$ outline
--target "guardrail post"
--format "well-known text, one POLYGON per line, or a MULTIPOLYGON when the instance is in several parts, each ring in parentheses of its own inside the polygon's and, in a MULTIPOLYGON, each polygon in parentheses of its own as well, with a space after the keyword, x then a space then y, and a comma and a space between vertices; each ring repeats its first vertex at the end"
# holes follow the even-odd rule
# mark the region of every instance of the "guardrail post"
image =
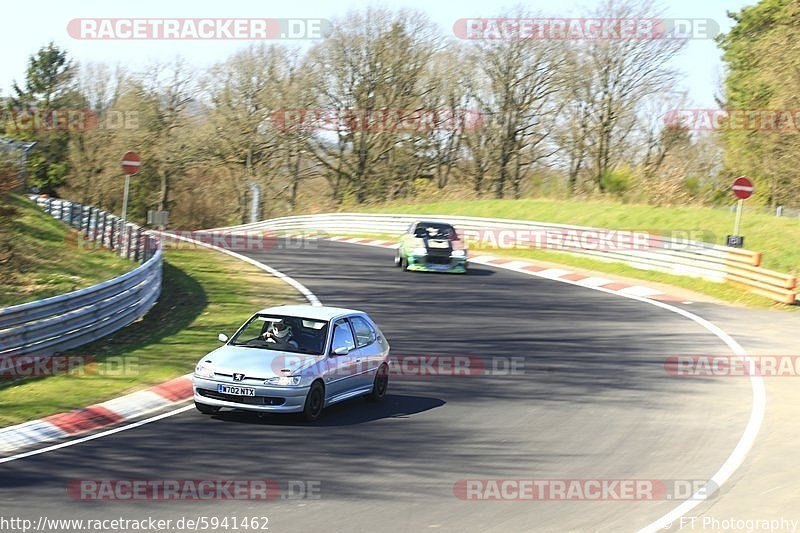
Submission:
POLYGON ((131 229, 132 229, 129 224, 125 223, 123 230, 123 234, 125 249, 124 255, 126 259, 130 259, 131 245, 131 238, 132 234, 131 229))
POLYGON ((111 219, 107 221, 109 227, 108 248, 115 252, 116 249, 116 242, 117 230, 118 226, 117 226, 112 218, 108 217, 111 219))
POLYGON ((106 214, 104 211, 100 211, 99 215, 99 222, 98 220, 99 230, 94 237, 96 242, 99 236, 100 246, 104 246, 106 224, 105 226, 106 214))
POLYGON ((90 225, 89 232, 90 230, 89 238, 93 243, 96 241, 97 231, 99 223, 98 216, 99 218, 99 209, 93 206, 91 209, 90 218, 90 225))
POLYGON ((143 231, 139 226, 136 230, 136 247, 134 253, 134 260, 142 262, 143 252, 142 237, 143 231))

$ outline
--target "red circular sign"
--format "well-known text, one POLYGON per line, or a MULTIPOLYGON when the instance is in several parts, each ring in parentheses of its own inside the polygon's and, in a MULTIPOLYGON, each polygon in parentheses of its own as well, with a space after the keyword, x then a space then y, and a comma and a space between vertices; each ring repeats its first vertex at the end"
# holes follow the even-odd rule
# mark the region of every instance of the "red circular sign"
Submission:
POLYGON ((131 151, 125 153, 122 159, 122 168, 124 173, 128 175, 132 175, 136 174, 140 171, 141 167, 141 159, 138 153, 131 151))
POLYGON ((733 183, 732 190, 734 195, 738 198, 743 200, 749 198, 752 194, 754 187, 753 182, 746 177, 742 176, 735 179, 733 183))

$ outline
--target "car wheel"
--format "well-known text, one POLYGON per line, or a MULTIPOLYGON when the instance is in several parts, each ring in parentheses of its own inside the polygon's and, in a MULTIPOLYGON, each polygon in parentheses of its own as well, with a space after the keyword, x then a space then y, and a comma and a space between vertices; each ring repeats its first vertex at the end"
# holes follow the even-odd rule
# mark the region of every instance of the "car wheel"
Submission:
POLYGON ((221 409, 218 407, 205 404, 199 403, 195 401, 195 406, 197 410, 201 413, 209 415, 217 413, 221 409))
POLYGON ((372 391, 367 395, 367 399, 371 401, 378 402, 384 399, 387 393, 389 377, 388 366, 384 363, 379 367, 374 380, 372 391))
POLYGON ((401 257, 400 262, 400 267, 402 271, 407 271, 408 269, 408 262, 406 257, 401 257))
POLYGON ((322 412, 324 405, 324 387, 318 382, 314 382, 311 387, 307 396, 303 412, 303 418, 307 421, 312 422, 318 419, 322 412))
POLYGON ((398 252, 394 257, 394 265, 396 266, 400 266, 401 264, 401 257, 399 251, 398 252))

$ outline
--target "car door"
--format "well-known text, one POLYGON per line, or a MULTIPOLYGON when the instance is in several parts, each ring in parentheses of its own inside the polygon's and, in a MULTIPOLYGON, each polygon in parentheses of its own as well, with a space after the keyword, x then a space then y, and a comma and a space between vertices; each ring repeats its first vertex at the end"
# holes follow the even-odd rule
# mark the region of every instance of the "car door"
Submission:
POLYGON ((357 387, 369 387, 372 385, 376 370, 383 360, 382 355, 382 346, 377 341, 377 334, 371 323, 366 318, 356 315, 349 318, 355 336, 356 348, 351 353, 354 357, 354 379, 357 387))
POLYGON ((334 321, 331 345, 327 360, 328 370, 325 380, 327 395, 329 399, 356 388, 355 383, 355 367, 354 362, 355 358, 352 353, 356 346, 351 327, 345 318, 334 321), (347 353, 335 354, 335 350, 343 347, 348 348, 347 353))

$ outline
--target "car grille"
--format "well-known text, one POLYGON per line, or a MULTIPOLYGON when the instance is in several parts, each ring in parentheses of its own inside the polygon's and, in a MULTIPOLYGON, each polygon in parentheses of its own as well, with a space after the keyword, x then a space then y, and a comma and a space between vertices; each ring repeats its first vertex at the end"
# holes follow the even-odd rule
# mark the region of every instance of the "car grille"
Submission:
POLYGON ((277 406, 285 404, 285 398, 260 396, 247 396, 223 394, 213 390, 203 389, 198 389, 198 393, 202 396, 214 399, 249 405, 264 405, 277 406))
POLYGON ((429 263, 436 264, 449 264, 452 248, 448 242, 448 246, 445 248, 427 247, 426 261, 429 263))

